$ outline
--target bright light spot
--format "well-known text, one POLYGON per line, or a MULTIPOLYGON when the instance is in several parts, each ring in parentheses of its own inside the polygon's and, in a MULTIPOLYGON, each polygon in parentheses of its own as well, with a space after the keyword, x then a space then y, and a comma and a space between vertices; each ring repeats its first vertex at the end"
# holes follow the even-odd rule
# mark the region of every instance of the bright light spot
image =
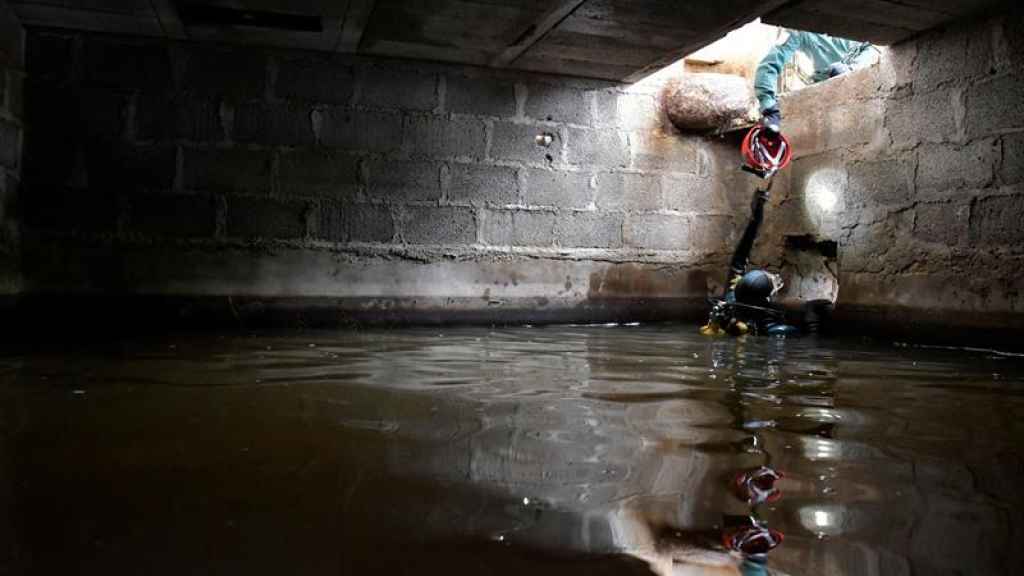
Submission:
POLYGON ((524 506, 528 506, 530 502, 529 498, 525 497, 523 499, 523 504, 524 506))
POLYGON ((826 189, 815 191, 813 198, 816 204, 825 212, 831 212, 837 202, 838 198, 832 190, 826 189))
POLYGON ((830 525, 831 521, 829 513, 823 510, 815 510, 814 513, 814 522, 816 526, 821 527, 826 527, 830 525))

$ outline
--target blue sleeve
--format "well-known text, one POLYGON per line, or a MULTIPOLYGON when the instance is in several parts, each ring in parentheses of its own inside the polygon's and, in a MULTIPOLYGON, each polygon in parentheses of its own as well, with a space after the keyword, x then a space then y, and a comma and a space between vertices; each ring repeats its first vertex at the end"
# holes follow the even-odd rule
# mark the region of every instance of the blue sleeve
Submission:
POLYGON ((759 102, 761 111, 777 106, 776 94, 778 83, 778 79, 786 65, 801 46, 802 38, 800 32, 790 32, 789 38, 782 44, 774 46, 762 60, 758 66, 756 71, 754 87, 756 96, 759 102))

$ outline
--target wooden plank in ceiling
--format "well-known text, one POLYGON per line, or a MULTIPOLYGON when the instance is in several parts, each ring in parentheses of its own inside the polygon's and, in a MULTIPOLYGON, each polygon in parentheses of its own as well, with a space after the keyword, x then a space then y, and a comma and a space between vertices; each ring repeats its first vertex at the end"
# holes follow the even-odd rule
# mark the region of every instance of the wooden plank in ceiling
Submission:
POLYGON ((505 67, 514 61, 541 39, 579 7, 586 0, 561 0, 555 4, 535 22, 529 25, 516 39, 512 44, 508 46, 491 61, 491 65, 497 67, 505 67))

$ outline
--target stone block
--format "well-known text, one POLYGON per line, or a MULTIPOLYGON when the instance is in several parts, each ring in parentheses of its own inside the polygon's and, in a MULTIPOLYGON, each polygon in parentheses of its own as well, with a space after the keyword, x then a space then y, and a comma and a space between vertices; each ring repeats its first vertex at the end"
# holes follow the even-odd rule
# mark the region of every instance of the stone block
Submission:
POLYGON ((970 221, 970 237, 973 244, 993 246, 1020 246, 1024 241, 1024 228, 1021 224, 1024 220, 1024 192, 1018 190, 1016 194, 1001 196, 994 196, 978 199, 974 206, 970 221))
POLYGON ((348 105, 353 95, 355 81, 352 67, 331 57, 311 57, 282 59, 278 64, 274 94, 279 98, 310 103, 348 105))
POLYGON ((589 212, 572 212, 559 215, 555 228, 556 243, 561 247, 578 248, 601 248, 610 249, 621 248, 623 244, 623 219, 622 214, 589 212))
POLYGON ((290 196, 310 196, 341 199, 350 199, 356 194, 359 181, 359 165, 357 157, 330 150, 296 150, 282 153, 279 158, 277 190, 282 194, 290 196))
POLYGON ((407 206, 405 210, 405 216, 402 229, 405 241, 411 244, 434 245, 468 245, 476 243, 476 219, 473 209, 458 207, 427 207, 407 206))
POLYGON ((737 230, 740 226, 732 216, 714 215, 700 215, 692 218, 690 224, 690 236, 691 248, 707 253, 729 254, 735 247, 737 230))
POLYGON ((876 161, 851 163, 847 165, 847 191, 845 202, 846 207, 856 207, 870 205, 896 205, 908 202, 913 198, 914 192, 915 164, 912 157, 892 158, 876 161))
POLYGON ((931 90, 943 83, 969 76, 973 71, 966 69, 967 49, 967 34, 954 32, 936 31, 922 37, 918 42, 918 52, 913 83, 915 91, 922 92, 931 90))
POLYGON ((821 113, 816 106, 807 110, 791 111, 793 107, 784 99, 782 103, 782 110, 784 115, 783 124, 783 129, 792 147, 794 160, 824 152, 827 148, 826 133, 826 123, 822 121, 821 113))
POLYGON ((20 141, 20 128, 14 124, 0 119, 0 166, 13 170, 17 170, 21 164, 20 141))
POLYGON ((848 178, 847 165, 838 154, 830 153, 825 153, 817 155, 805 157, 793 162, 790 169, 791 175, 791 183, 790 198, 802 202, 805 206, 809 203, 818 204, 822 203, 828 204, 832 198, 835 202, 833 209, 842 210, 847 194, 848 178), (823 199, 818 203, 817 198, 823 199))
POLYGON ((642 131, 630 133, 629 138, 633 153, 632 164, 634 168, 642 170, 654 170, 667 172, 696 173, 698 164, 696 147, 691 139, 675 133, 666 133, 642 131))
POLYGON ((525 124, 519 124, 507 122, 498 122, 494 125, 489 156, 494 159, 514 161, 537 165, 543 165, 561 162, 562 139, 560 131, 552 127, 548 127, 525 124), (552 138, 552 142, 547 146, 538 145, 537 137, 548 133, 552 138))
POLYGON ((630 151, 628 139, 625 133, 611 130, 594 130, 570 128, 568 131, 567 162, 574 165, 595 166, 606 168, 623 168, 628 166, 630 162, 630 151))
POLYGON ((593 201, 593 193, 590 186, 591 174, 583 172, 571 172, 559 170, 535 169, 527 169, 523 196, 525 204, 531 206, 550 206, 566 208, 587 208, 593 201))
POLYGON ((1013 184, 1024 181, 1024 132, 1020 133, 1004 136, 1002 140, 1002 159, 1000 165, 999 176, 1003 184, 1013 184))
POLYGON ((729 211, 730 207, 718 188, 714 179, 702 177, 694 174, 667 174, 662 177, 662 195, 665 208, 676 211, 702 213, 729 211))
POLYGON ((263 99, 266 93, 267 59, 262 53, 252 50, 229 50, 198 48, 189 51, 185 56, 183 89, 209 98, 222 99, 230 103, 239 103, 263 99))
POLYGON ((661 177, 656 175, 629 173, 602 173, 597 176, 597 196, 596 203, 599 210, 653 211, 662 208, 664 204, 662 194, 661 177))
MULTIPOLYGON (((647 131, 656 130, 663 125, 666 118, 665 114, 659 105, 655 97, 647 94, 624 94, 617 97, 615 104, 614 117, 615 124, 622 129, 630 131, 647 131)), ((601 126, 605 119, 599 117, 597 124, 601 126)))
POLYGON ((114 42, 97 38, 90 38, 83 43, 81 65, 82 81, 88 87, 99 87, 126 92, 142 91, 150 93, 164 93, 171 87, 173 80, 169 50, 165 45, 144 43, 114 42))
POLYGON ((481 159, 485 156, 486 140, 486 129, 482 121, 474 118, 464 117, 453 118, 433 115, 407 115, 403 123, 404 146, 411 155, 438 158, 464 158, 481 159))
POLYGON ((135 117, 135 135, 137 140, 183 140, 200 143, 212 143, 224 141, 225 135, 220 116, 220 107, 215 101, 201 99, 182 94, 175 96, 160 94, 145 94, 138 99, 135 117))
POLYGON ((132 192, 145 191, 165 191, 173 188, 177 166, 176 149, 172 146, 159 145, 142 147, 120 146, 95 146, 84 151, 89 187, 117 191, 132 192))
POLYGON ((216 206, 211 197, 204 195, 140 195, 132 199, 130 203, 129 228, 132 233, 144 236, 187 238, 198 238, 213 237, 216 225, 216 206))
POLYGON ((368 152, 386 153, 395 151, 400 147, 402 136, 402 116, 396 113, 353 110, 338 107, 318 112, 321 118, 318 131, 320 141, 324 146, 368 152))
POLYGON ((266 105, 262 104, 245 104, 235 109, 232 136, 233 140, 244 143, 254 143, 278 146, 308 146, 315 142, 311 119, 312 109, 305 105, 287 104, 266 105))
POLYGON ((922 241, 936 243, 951 247, 964 244, 967 240, 970 221, 971 208, 969 202, 931 202, 918 204, 915 208, 915 222, 912 236, 922 241))
POLYGON ((967 138, 972 139, 1009 131, 1024 129, 1024 85, 1019 74, 1015 73, 994 78, 988 81, 973 84, 966 92, 966 114, 965 121, 967 138))
POLYGON ((515 84, 488 78, 468 78, 460 76, 448 76, 446 82, 445 111, 461 114, 469 114, 481 116, 493 116, 505 118, 516 116, 516 105, 515 84))
POLYGON ((536 120, 584 125, 589 125, 593 122, 591 101, 593 97, 591 92, 563 86, 543 84, 529 84, 527 88, 527 94, 525 102, 525 116, 536 120))
POLYGON ((368 167, 368 177, 367 194, 372 198, 389 202, 426 201, 438 201, 441 196, 441 187, 440 164, 432 162, 412 162, 383 159, 373 161, 368 167))
POLYGON ((382 205, 342 202, 333 200, 322 200, 319 204, 320 215, 318 224, 312 235, 314 238, 337 242, 382 243, 390 243, 394 239, 395 227, 390 208, 382 205))
POLYGON ((449 201, 457 203, 465 203, 495 205, 506 205, 519 203, 519 188, 516 169, 510 167, 473 164, 451 164, 449 172, 449 201))
POLYGON ((541 211, 518 211, 513 214, 513 245, 520 246, 551 247, 554 243, 555 239, 556 216, 553 212, 541 211))
POLYGON ((183 182, 184 189, 196 191, 256 194, 269 194, 271 186, 271 152, 235 148, 233 149, 186 149, 184 153, 183 182))
POLYGON ((949 144, 924 145, 920 147, 916 183, 919 195, 924 191, 942 191, 965 187, 976 188, 983 188, 992 181, 994 168, 999 154, 998 141, 988 140, 981 140, 970 144, 962 146, 949 144))
POLYGON ((826 150, 833 150, 852 147, 871 143, 881 138, 884 130, 885 108, 885 101, 881 99, 850 102, 842 106, 835 107, 824 112, 826 150))
POLYGON ((481 212, 482 218, 481 228, 483 240, 485 244, 493 246, 508 246, 513 244, 513 212, 506 210, 485 210, 481 212))
POLYGON ((661 250, 687 250, 691 249, 690 233, 692 220, 692 216, 686 216, 655 214, 633 215, 626 218, 624 228, 624 238, 627 246, 638 248, 661 250))
POLYGON ((890 132, 894 147, 898 149, 911 148, 921 142, 939 143, 957 140, 958 130, 954 116, 956 95, 952 88, 943 88, 927 93, 919 93, 903 98, 887 100, 885 106, 885 122, 890 132))
POLYGON ((295 239, 304 237, 306 233, 307 218, 310 208, 309 204, 302 201, 247 197, 232 197, 228 199, 227 212, 227 236, 239 238, 280 239, 295 239))
POLYGON ((437 76, 418 73, 414 70, 394 67, 382 68, 370 66, 361 69, 361 93, 359 104, 365 107, 391 109, 406 111, 431 111, 438 107, 437 88, 437 76))

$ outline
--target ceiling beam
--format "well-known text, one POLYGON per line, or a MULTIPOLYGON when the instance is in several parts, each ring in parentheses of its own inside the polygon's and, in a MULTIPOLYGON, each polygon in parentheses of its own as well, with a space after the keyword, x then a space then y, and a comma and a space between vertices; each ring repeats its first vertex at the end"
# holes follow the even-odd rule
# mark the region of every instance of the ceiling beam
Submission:
POLYGON ((187 37, 187 33, 179 14, 172 0, 150 0, 150 3, 165 34, 169 38, 182 39, 187 37))
POLYGON ((337 44, 336 51, 346 53, 357 53, 365 29, 375 6, 375 0, 350 0, 341 29, 341 33, 337 44))
POLYGON ((539 41, 548 33, 583 4, 587 0, 563 0, 558 2, 536 21, 520 33, 516 40, 490 62, 491 67, 505 67, 513 62, 539 41))

